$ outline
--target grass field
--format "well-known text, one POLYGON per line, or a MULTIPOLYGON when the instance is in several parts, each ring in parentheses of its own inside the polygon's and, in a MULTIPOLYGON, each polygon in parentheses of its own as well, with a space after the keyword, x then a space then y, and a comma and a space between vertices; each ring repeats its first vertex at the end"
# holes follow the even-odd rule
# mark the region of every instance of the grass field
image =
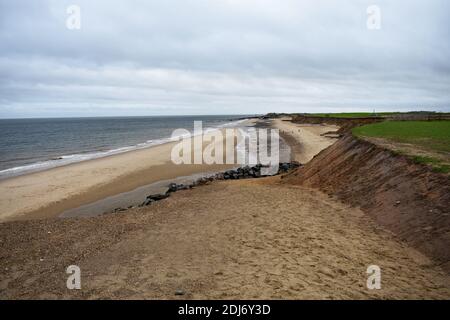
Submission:
POLYGON ((377 113, 369 112, 342 112, 338 113, 310 113, 306 115, 317 117, 332 118, 359 118, 382 117, 387 117, 401 114, 408 115, 422 115, 424 116, 429 115, 436 116, 443 115, 447 115, 450 113, 440 112, 425 113, 421 112, 415 113, 393 112, 375 112, 377 113))
POLYGON ((361 112, 358 112, 354 113, 316 113, 308 114, 312 116, 325 117, 348 118, 357 118, 372 117, 376 117, 396 114, 396 112, 385 112, 377 113, 361 112))
MULTIPOLYGON (((386 122, 376 123, 354 128, 352 131, 355 136, 360 137, 366 137, 381 138, 389 140, 393 142, 406 143, 417 146, 423 150, 428 150, 448 157, 450 153, 450 121, 384 121, 386 122)), ((412 157, 416 162, 429 164, 439 171, 448 172, 450 168, 446 162, 431 156, 416 155, 412 157)))

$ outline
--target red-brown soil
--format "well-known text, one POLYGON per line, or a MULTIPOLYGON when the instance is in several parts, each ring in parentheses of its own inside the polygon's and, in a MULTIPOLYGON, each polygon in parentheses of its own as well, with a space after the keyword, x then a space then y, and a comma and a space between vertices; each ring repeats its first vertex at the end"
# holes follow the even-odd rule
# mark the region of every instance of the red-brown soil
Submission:
POLYGON ((386 118, 378 117, 351 118, 326 117, 312 116, 296 116, 292 117, 292 123, 318 124, 336 125, 340 127, 336 133, 341 134, 345 133, 349 131, 354 127, 368 124, 378 122, 384 121, 386 118))
POLYGON ((396 236, 430 257, 447 271, 450 271, 450 178, 446 175, 433 172, 426 166, 414 163, 406 157, 398 155, 390 151, 363 140, 358 139, 350 135, 347 135, 317 155, 313 160, 284 179, 284 183, 302 185, 319 189, 329 194, 335 195, 341 200, 352 205, 357 206, 374 218, 378 223, 393 232, 396 236))

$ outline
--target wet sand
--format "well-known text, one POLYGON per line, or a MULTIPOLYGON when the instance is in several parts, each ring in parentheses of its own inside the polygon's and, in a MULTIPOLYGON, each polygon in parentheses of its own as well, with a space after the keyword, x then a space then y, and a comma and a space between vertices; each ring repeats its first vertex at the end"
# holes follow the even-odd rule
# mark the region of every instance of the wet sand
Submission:
MULTIPOLYGON (((132 190, 159 181, 206 172, 212 172, 219 171, 234 167, 236 165, 218 164, 213 165, 199 164, 187 164, 175 165, 171 160, 171 151, 176 142, 172 142, 157 146, 77 163, 12 178, 0 182, 0 221, 55 217, 67 210, 74 208, 114 195, 132 190)), ((251 125, 253 121, 247 121, 247 125, 251 125)), ((218 145, 224 141, 217 141, 218 145)), ((198 149, 193 147, 194 152, 198 149)))
MULTIPOLYGON (((450 299, 450 278, 440 267, 381 227, 363 212, 317 190, 281 182, 279 176, 269 178, 231 181, 217 181, 212 184, 174 193, 168 198, 145 207, 89 218, 27 220, 0 223, 0 264, 3 269, 0 273, 0 298, 9 299, 273 299, 450 299), (382 268, 381 290, 369 290, 366 286, 368 266, 374 264, 382 268), (81 268, 81 290, 68 290, 66 268, 74 264, 81 268)), ((298 159, 311 158, 301 154, 298 159)))

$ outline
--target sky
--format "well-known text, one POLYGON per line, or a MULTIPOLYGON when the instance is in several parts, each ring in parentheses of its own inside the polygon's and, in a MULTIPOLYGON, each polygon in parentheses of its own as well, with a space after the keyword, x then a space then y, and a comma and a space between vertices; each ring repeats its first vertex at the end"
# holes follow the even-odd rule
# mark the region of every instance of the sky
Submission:
POLYGON ((0 118, 102 116, 228 114, 262 114, 270 112, 327 112, 428 110, 450 111, 450 0, 357 0, 347 1, 325 0, 129 0, 125 1, 109 0, 0 0, 0 118), (68 10, 74 4, 79 10, 79 21, 76 12, 68 10))

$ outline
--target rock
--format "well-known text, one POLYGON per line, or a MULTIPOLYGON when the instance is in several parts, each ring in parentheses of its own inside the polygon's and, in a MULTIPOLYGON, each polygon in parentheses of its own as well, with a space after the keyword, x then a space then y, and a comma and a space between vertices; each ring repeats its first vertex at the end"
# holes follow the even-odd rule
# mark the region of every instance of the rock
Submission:
POLYGON ((139 206, 144 207, 142 206, 147 206, 154 202, 155 201, 151 199, 147 199, 139 206))
POLYGON ((178 288, 175 292, 175 295, 184 295, 185 293, 183 290, 179 289, 178 288))
POLYGON ((174 183, 170 183, 168 187, 168 192, 176 192, 176 191, 189 189, 192 186, 190 185, 178 184, 174 183))
POLYGON ((163 193, 165 194, 155 194, 147 196, 147 199, 154 200, 154 201, 158 201, 166 198, 170 196, 169 195, 168 193, 163 193))
POLYGON ((175 183, 170 183, 168 187, 168 192, 173 192, 177 191, 177 184, 175 183))
POLYGON ((145 206, 147 206, 156 201, 159 201, 168 197, 169 197, 170 193, 168 192, 161 194, 155 194, 147 196, 145 201, 140 205, 140 207, 145 206))
MULTIPOLYGON (((164 193, 149 195, 141 205, 139 205, 140 207, 149 205, 152 203, 169 197, 170 193, 175 192, 180 190, 184 190, 193 188, 194 186, 210 184, 213 180, 245 179, 250 178, 257 178, 261 177, 261 168, 265 167, 269 167, 259 163, 254 166, 247 166, 240 167, 234 170, 228 170, 224 172, 219 172, 214 175, 200 178, 188 185, 174 183, 170 183, 166 192, 164 193)), ((280 173, 287 172, 302 165, 297 162, 293 161, 293 162, 284 163, 280 163, 279 166, 278 174, 280 173)), ((120 208, 117 208, 113 211, 115 212, 123 211, 127 209, 120 208)))

